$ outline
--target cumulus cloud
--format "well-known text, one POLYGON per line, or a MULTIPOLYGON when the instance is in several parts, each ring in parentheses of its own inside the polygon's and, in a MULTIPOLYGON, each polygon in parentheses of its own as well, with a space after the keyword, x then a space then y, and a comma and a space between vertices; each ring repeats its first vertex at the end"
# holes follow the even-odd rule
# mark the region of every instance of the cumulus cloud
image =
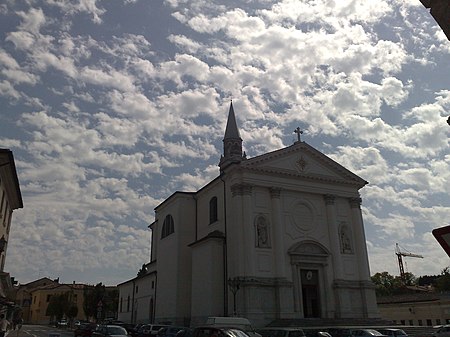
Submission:
MULTIPOLYGON (((238 6, 220 1, 168 0, 159 3, 130 1, 115 6, 93 0, 52 1, 0 5, 0 16, 11 15, 16 22, 3 30, 4 44, 0 50, 0 100, 7 109, 2 115, 2 144, 14 149, 26 208, 15 212, 7 263, 13 274, 31 279, 42 271, 76 277, 80 270, 97 281, 103 281, 95 270, 107 265, 114 270, 116 283, 135 275, 139 266, 148 261, 149 237, 147 226, 153 219, 153 208, 176 190, 195 191, 216 176, 229 104, 232 99, 247 155, 254 156, 292 144, 294 127, 300 126, 306 130, 302 138, 370 183, 361 190, 372 272, 384 268, 387 248, 395 246, 393 240, 404 238, 418 252, 432 242, 429 233, 433 225, 445 223, 449 208, 449 170, 447 114, 450 104, 445 65, 450 49, 429 14, 416 4, 385 0, 374 3, 362 0, 301 2, 292 0, 244 2, 238 6), (166 15, 149 22, 142 14, 156 8, 166 15), (41 251, 36 245, 43 237, 50 238, 41 251), (65 248, 61 251, 55 248, 55 241, 65 248), (65 257, 71 260, 70 266, 63 262, 65 257)), ((431 250, 437 260, 417 271, 431 273, 445 260, 434 246, 431 250)))

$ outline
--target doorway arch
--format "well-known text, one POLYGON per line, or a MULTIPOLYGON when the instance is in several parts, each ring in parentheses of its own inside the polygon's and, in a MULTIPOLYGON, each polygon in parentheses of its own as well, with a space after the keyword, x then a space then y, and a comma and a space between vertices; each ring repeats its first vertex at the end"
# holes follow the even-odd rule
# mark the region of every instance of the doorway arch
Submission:
POLYGON ((331 290, 327 288, 328 271, 331 253, 325 247, 316 241, 309 240, 305 240, 292 245, 288 252, 290 258, 294 287, 294 307, 297 314, 300 318, 325 318, 330 309, 330 304, 329 297, 332 296, 331 290))

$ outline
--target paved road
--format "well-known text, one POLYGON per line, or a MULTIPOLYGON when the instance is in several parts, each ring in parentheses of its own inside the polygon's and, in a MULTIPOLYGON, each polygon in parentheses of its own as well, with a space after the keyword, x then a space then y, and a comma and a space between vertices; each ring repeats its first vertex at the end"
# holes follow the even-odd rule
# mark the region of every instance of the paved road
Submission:
POLYGON ((48 326, 42 325, 23 325, 20 330, 9 330, 6 337, 73 337, 73 331, 69 330, 60 329, 48 326))

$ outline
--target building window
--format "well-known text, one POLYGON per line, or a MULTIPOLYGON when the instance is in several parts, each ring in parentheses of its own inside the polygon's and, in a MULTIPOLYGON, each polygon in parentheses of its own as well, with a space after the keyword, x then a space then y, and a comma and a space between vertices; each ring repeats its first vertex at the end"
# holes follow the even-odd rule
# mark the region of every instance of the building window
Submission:
POLYGON ((421 326, 423 325, 423 323, 421 319, 418 320, 418 325, 421 326))
POLYGON ((161 239, 162 239, 173 233, 174 233, 174 223, 173 218, 170 214, 166 216, 163 224, 162 229, 161 239))
POLYGON ((119 312, 122 312, 123 302, 123 298, 121 297, 120 299, 119 312))
POLYGON ((209 223, 211 224, 217 221, 218 219, 217 199, 217 198, 218 197, 212 197, 209 203, 209 223))
POLYGON ((138 292, 138 287, 137 284, 135 289, 137 289, 135 291, 137 295, 138 292))
POLYGON ((130 310, 130 297, 128 294, 127 301, 127 312, 131 311, 130 310))
POLYGON ((432 320, 431 319, 427 319, 426 322, 427 322, 427 326, 432 326, 432 320))
POLYGON ((438 319, 436 319, 436 325, 441 325, 441 321, 438 317, 438 319))
POLYGON ((154 288, 155 282, 153 281, 152 280, 151 287, 153 290, 154 288))
POLYGON ((405 325, 405 320, 401 320, 401 325, 405 325))
POLYGON ((413 320, 409 320, 409 325, 414 325, 413 322, 413 320))

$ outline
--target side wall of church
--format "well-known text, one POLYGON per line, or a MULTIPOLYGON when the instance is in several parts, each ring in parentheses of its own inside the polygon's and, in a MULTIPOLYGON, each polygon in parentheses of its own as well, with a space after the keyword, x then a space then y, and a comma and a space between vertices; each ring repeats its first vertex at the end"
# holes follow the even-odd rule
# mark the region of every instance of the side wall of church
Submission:
POLYGON ((196 209, 195 200, 192 195, 188 194, 175 195, 168 203, 157 209, 156 215, 157 223, 152 234, 157 236, 153 240, 158 240, 157 249, 157 266, 158 270, 157 279, 157 287, 156 310, 155 321, 169 323, 177 325, 184 325, 189 322, 191 297, 191 252, 188 245, 194 241, 195 237, 195 213, 196 209), (172 234, 162 237, 162 229, 165 218, 169 215, 173 216, 174 230, 172 234))
POLYGON ((156 280, 156 274, 150 274, 140 278, 136 278, 135 283, 134 306, 133 323, 143 323, 152 322, 154 315, 155 292, 156 280))
POLYGON ((212 183, 200 191, 197 195, 197 240, 203 238, 213 231, 218 230, 223 233, 225 232, 224 223, 224 194, 223 183, 221 180, 217 180, 212 183), (217 215, 216 220, 210 219, 210 202, 214 201, 213 198, 215 198, 217 207, 217 215))
POLYGON ((134 286, 132 281, 118 285, 119 295, 118 320, 125 322, 132 322, 132 314, 133 306, 132 306, 134 286))
POLYGON ((205 324, 207 317, 212 316, 223 316, 224 310, 224 291, 226 290, 224 282, 224 242, 223 238, 208 238, 196 244, 192 247, 192 257, 193 261, 192 268, 192 283, 191 326, 205 324))

